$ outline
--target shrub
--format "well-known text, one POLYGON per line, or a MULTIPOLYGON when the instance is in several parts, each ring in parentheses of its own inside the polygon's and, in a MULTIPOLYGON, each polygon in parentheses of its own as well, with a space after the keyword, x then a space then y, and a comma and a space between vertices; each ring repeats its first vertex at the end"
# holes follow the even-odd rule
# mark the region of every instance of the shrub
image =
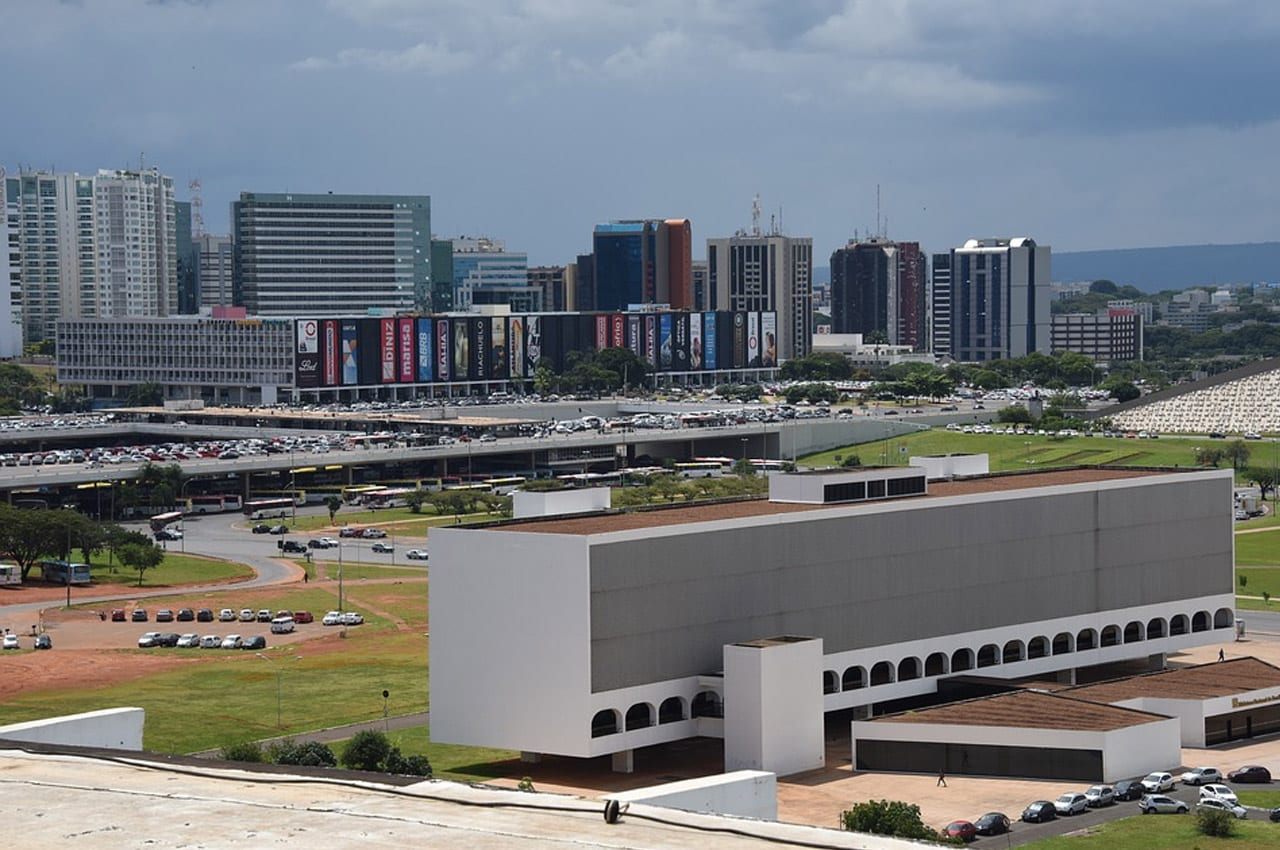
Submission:
POLYGON ((268 749, 268 755, 274 763, 284 765, 335 767, 338 761, 331 749, 324 743, 312 741, 298 743, 291 740, 285 740, 271 745, 268 749))
POLYGON ((377 731, 362 731, 353 736, 342 751, 341 760, 343 766, 352 769, 378 772, 383 770, 383 766, 392 748, 385 734, 377 731))
POLYGON ((1206 809, 1196 809, 1196 827, 1199 833, 1207 836, 1227 838, 1235 834, 1234 816, 1224 810, 1206 809))
POLYGON ((878 800, 855 804, 850 810, 841 813, 841 822, 845 830, 924 840, 938 840, 938 833, 922 823, 919 806, 899 801, 878 800))
POLYGON ((250 741, 223 746, 220 755, 223 760, 230 761, 260 763, 265 760, 264 753, 261 746, 256 742, 250 741))
POLYGON ((384 762, 384 772, 394 774, 417 776, 430 778, 432 774, 432 769, 428 759, 422 755, 411 755, 406 757, 401 754, 398 748, 392 747, 384 762))

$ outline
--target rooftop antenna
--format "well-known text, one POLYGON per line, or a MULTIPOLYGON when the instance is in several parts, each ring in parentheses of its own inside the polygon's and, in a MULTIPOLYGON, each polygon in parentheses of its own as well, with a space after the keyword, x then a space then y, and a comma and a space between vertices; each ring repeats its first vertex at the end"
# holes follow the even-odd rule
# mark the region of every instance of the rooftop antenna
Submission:
POLYGON ((761 236, 760 227, 760 220, 761 216, 760 199, 758 193, 753 197, 752 206, 752 220, 751 235, 757 237, 761 236))
POLYGON ((202 212, 203 204, 201 192, 202 186, 200 178, 195 176, 189 183, 188 187, 191 194, 191 205, 192 215, 191 220, 194 238, 199 239, 205 235, 203 216, 202 212))
POLYGON ((876 189, 876 236, 883 236, 881 217, 881 209, 880 184, 877 184, 876 189))

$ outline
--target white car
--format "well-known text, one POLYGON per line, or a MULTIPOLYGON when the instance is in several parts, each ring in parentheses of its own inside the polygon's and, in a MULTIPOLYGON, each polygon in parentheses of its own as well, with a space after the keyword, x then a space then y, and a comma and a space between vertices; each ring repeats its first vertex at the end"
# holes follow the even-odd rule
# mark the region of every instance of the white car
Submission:
POLYGON ((220 646, 221 649, 236 649, 240 648, 242 641, 242 636, 233 634, 227 636, 221 641, 220 646))
POLYGON ((241 610, 239 613, 239 622, 255 622, 257 615, 253 609, 246 608, 241 610))
POLYGON ((1210 797, 1206 798, 1202 797, 1197 804, 1196 809, 1210 809, 1228 812, 1238 819, 1243 819, 1247 817, 1247 809, 1237 803, 1225 800, 1210 797))
POLYGON ((138 640, 138 646, 141 648, 147 648, 154 647, 159 645, 158 640, 160 636, 160 632, 145 632, 138 640))
POLYGON ((270 629, 273 634, 284 634, 293 632, 295 629, 295 620, 291 617, 276 617, 271 622, 270 629))
POLYGON ((199 644, 200 648, 213 649, 221 648, 221 637, 217 635, 207 635, 200 638, 199 644))
POLYGON ((1191 785, 1202 785, 1210 783, 1220 783, 1223 777, 1221 773, 1217 768, 1211 767, 1196 767, 1181 774, 1181 780, 1184 784, 1191 785))
POLYGON ((1088 808, 1088 801, 1085 795, 1080 793, 1065 793, 1056 799, 1053 804, 1058 815, 1072 815, 1085 812, 1088 808))
POLYGON ((1210 799, 1216 799, 1232 803, 1233 804, 1238 803, 1238 798, 1236 794, 1230 787, 1223 784, 1214 783, 1206 785, 1200 789, 1199 797, 1201 800, 1210 799))
POLYGON ((225 608, 220 610, 218 620, 224 622, 234 622, 236 619, 236 615, 233 609, 225 608))
POLYGON ((330 537, 321 537, 316 542, 316 548, 321 548, 326 549, 331 548, 335 548, 339 546, 339 541, 330 537))
POLYGON ((342 612, 334 611, 330 611, 323 616, 322 625, 328 626, 341 625, 343 620, 343 616, 342 612))
POLYGON ((1166 792, 1171 790, 1176 786, 1176 781, 1170 773, 1151 773, 1141 781, 1143 788, 1149 793, 1154 794, 1166 792))
POLYGON ((16 634, 6 634, 3 638, 3 650, 16 650, 20 649, 18 637, 16 634))
POLYGON ((361 614, 354 612, 346 612, 341 615, 341 621, 342 625, 359 625, 364 623, 364 619, 361 614))
POLYGON ((193 633, 188 633, 180 635, 177 644, 178 647, 187 647, 185 648, 198 647, 200 644, 200 636, 193 633))
POLYGON ((406 552, 406 557, 411 560, 421 560, 425 561, 429 559, 427 550, 419 549, 411 549, 406 552))

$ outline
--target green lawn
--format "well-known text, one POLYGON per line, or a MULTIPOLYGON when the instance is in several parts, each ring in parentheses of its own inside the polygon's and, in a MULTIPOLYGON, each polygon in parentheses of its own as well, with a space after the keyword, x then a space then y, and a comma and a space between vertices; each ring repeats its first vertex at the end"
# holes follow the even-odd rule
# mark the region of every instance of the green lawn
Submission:
MULTIPOLYGON (((426 536, 430 527, 456 524, 454 514, 440 515, 432 513, 430 506, 424 506, 423 513, 415 514, 408 508, 393 508, 378 510, 340 510, 331 523, 327 514, 299 517, 294 521, 286 522, 295 532, 304 533, 345 525, 361 526, 374 524, 383 525, 394 523, 395 533, 413 536, 426 536)), ((462 524, 491 521, 497 518, 496 514, 480 513, 462 516, 462 524)))
POLYGON ((1280 826, 1264 820, 1233 821, 1239 830, 1234 838, 1212 838, 1201 835, 1196 828, 1196 820, 1193 814, 1185 815, 1137 815, 1090 828, 1085 831, 1046 839, 1024 845, 1035 850, 1211 850, 1273 850, 1280 842, 1280 826))
MULTIPOLYGON (((142 589, 250 579, 255 573, 246 565, 200 557, 183 555, 179 552, 167 551, 161 565, 144 571, 142 589)), ((91 563, 91 573, 94 584, 117 584, 138 586, 138 575, 136 571, 127 569, 116 562, 110 565, 104 554, 99 554, 91 563)))
MULTIPOLYGON (((399 578, 421 579, 426 577, 425 563, 421 566, 395 566, 372 564, 349 561, 343 561, 342 572, 344 582, 362 579, 376 579, 399 578)), ((336 581, 338 573, 338 564, 334 562, 326 562, 325 567, 329 579, 336 581)), ((315 576, 314 565, 310 568, 311 576, 315 576)))
MULTIPOLYGON (((435 743, 431 742, 428 726, 421 726, 408 729, 391 731, 387 738, 406 755, 424 755, 430 760, 435 778, 470 782, 484 782, 490 779, 520 775, 518 763, 513 763, 519 756, 519 752, 515 751, 435 743)), ((346 741, 329 744, 336 755, 340 755, 346 741)))
MULTIPOLYGON (((1280 527, 1261 532, 1235 535, 1236 563, 1237 567, 1266 566, 1280 566, 1280 527)), ((1272 590, 1274 596, 1276 591, 1272 590)))
POLYGON ((1237 793, 1242 805, 1270 809, 1280 807, 1280 791, 1268 790, 1241 790, 1237 789, 1237 793))

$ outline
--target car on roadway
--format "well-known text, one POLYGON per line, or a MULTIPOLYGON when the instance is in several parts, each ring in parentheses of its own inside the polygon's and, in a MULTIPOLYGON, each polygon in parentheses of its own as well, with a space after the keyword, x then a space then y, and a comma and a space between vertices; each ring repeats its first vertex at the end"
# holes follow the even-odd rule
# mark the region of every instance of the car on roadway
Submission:
POLYGON ((1186 803, 1162 794, 1146 794, 1139 801, 1139 807, 1143 814, 1162 814, 1167 813, 1182 814, 1188 813, 1189 809, 1186 803))
POLYGON ((251 532, 255 534, 263 534, 271 532, 271 526, 265 523, 257 523, 251 527, 251 532))
POLYGON ((52 649, 52 643, 51 638, 47 633, 42 633, 37 635, 34 641, 34 649, 39 650, 45 650, 52 649))
POLYGON ((256 622, 256 614, 253 609, 245 608, 239 612, 238 620, 241 622, 256 622))
POLYGON ((2 645, 4 650, 20 650, 18 635, 11 633, 4 635, 2 645))
POLYGON ((375 542, 370 547, 372 552, 379 553, 389 554, 394 552, 394 548, 392 544, 380 542, 375 542))
POLYGON ((1114 790, 1111 786, 1105 785, 1094 785, 1086 789, 1084 793, 1087 801, 1087 805, 1091 808, 1096 808, 1113 805, 1115 802, 1114 790))
POLYGON ((218 618, 220 622, 234 622, 236 619, 236 615, 233 609, 225 608, 220 610, 218 618))
POLYGON ((1057 811, 1053 801, 1039 800, 1029 804, 1022 813, 1021 820, 1028 823, 1040 823, 1056 819, 1057 811))
POLYGON ((497 442, 497 437, 493 433, 486 432, 481 434, 477 441, 484 443, 491 442, 497 442))
POLYGON ((150 648, 159 646, 160 632, 147 632, 139 637, 137 644, 139 648, 150 648))
POLYGON ((1265 767, 1257 765, 1246 765, 1228 773, 1227 780, 1234 783, 1270 783, 1272 778, 1270 771, 1265 767))
POLYGON ((1203 797, 1198 801, 1196 806, 1197 810, 1211 810, 1224 811, 1239 819, 1246 819, 1248 810, 1237 802, 1211 797, 1205 798, 1203 797))
POLYGON ((314 615, 308 611, 294 611, 292 616, 296 624, 306 624, 314 622, 314 615))
POLYGON ((941 831, 944 838, 951 840, 973 841, 977 836, 977 830, 975 825, 971 822, 963 820, 957 820, 947 824, 941 831))
POLYGON ((1229 787, 1223 784, 1217 783, 1213 783, 1204 786, 1200 789, 1199 798, 1204 799, 1212 798, 1227 801, 1233 803, 1238 803, 1238 798, 1235 792, 1229 787))
POLYGON ((272 535, 283 535, 288 533, 289 529, 287 525, 279 524, 270 527, 268 533, 272 535))
POLYGON ((345 626, 356 625, 360 625, 364 623, 364 619, 361 614, 354 612, 344 612, 341 617, 341 624, 345 626))
POLYGON ((194 648, 200 646, 200 635, 192 633, 185 633, 180 636, 176 646, 186 648, 194 648))
POLYGON ((174 612, 170 609, 158 609, 155 615, 155 622, 174 622, 174 612))
POLYGON ((183 532, 175 529, 161 529, 153 533, 154 539, 158 541, 175 541, 183 539, 183 532))
POLYGON ((1280 807, 1277 807, 1270 810, 1269 815, 1269 821, 1274 822, 1280 823, 1280 807))
POLYGON ((214 622, 214 615, 212 609, 202 608, 197 611, 196 618, 197 622, 214 622))
POLYGON ((327 549, 339 546, 339 542, 333 538, 329 537, 321 537, 321 538, 309 540, 307 543, 308 548, 317 549, 327 549))
POLYGON ((342 624, 343 615, 342 612, 336 611, 327 612, 322 619, 322 625, 327 626, 333 626, 342 624))
POLYGON ((220 649, 239 649, 243 641, 242 637, 236 634, 232 634, 223 638, 220 644, 220 649))
POLYGON ((239 647, 240 649, 251 650, 258 650, 265 649, 267 645, 265 637, 258 635, 244 638, 239 647))
POLYGON ((1138 800, 1145 792, 1140 781, 1136 780, 1123 780, 1116 782, 1113 788, 1114 792, 1114 796, 1117 801, 1131 801, 1138 800))
POLYGON ((217 635, 205 635, 200 638, 199 644, 200 648, 212 649, 216 649, 220 647, 222 638, 217 635))
POLYGON ((1010 831, 1010 819, 1003 812, 988 812, 973 823, 979 835, 997 835, 1006 833, 1010 831))
POLYGON ((1184 784, 1191 785, 1202 785, 1210 783, 1221 783, 1223 778, 1221 773, 1217 768, 1211 767, 1197 767, 1184 772, 1181 776, 1181 780, 1184 784))
POLYGON ((1054 804, 1057 814, 1066 816, 1073 815, 1085 812, 1088 807, 1088 801, 1084 794, 1072 792, 1061 794, 1054 802, 1054 804))
POLYGON ((345 526, 339 529, 339 538, 352 538, 361 537, 363 534, 363 529, 361 528, 349 526, 345 526))
POLYGON ((386 531, 382 529, 374 527, 368 527, 363 530, 361 536, 366 539, 379 539, 387 537, 388 535, 386 531))
POLYGON ((1148 794, 1157 794, 1170 791, 1176 786, 1176 781, 1171 774, 1162 772, 1156 772, 1147 775, 1142 781, 1142 785, 1148 794))
POLYGON ((299 541, 291 540, 282 540, 277 542, 278 548, 282 553, 289 553, 306 554, 308 550, 306 546, 299 541))
POLYGON ((405 553, 407 558, 411 560, 420 560, 424 561, 429 560, 429 556, 427 550, 421 549, 410 549, 405 553))

